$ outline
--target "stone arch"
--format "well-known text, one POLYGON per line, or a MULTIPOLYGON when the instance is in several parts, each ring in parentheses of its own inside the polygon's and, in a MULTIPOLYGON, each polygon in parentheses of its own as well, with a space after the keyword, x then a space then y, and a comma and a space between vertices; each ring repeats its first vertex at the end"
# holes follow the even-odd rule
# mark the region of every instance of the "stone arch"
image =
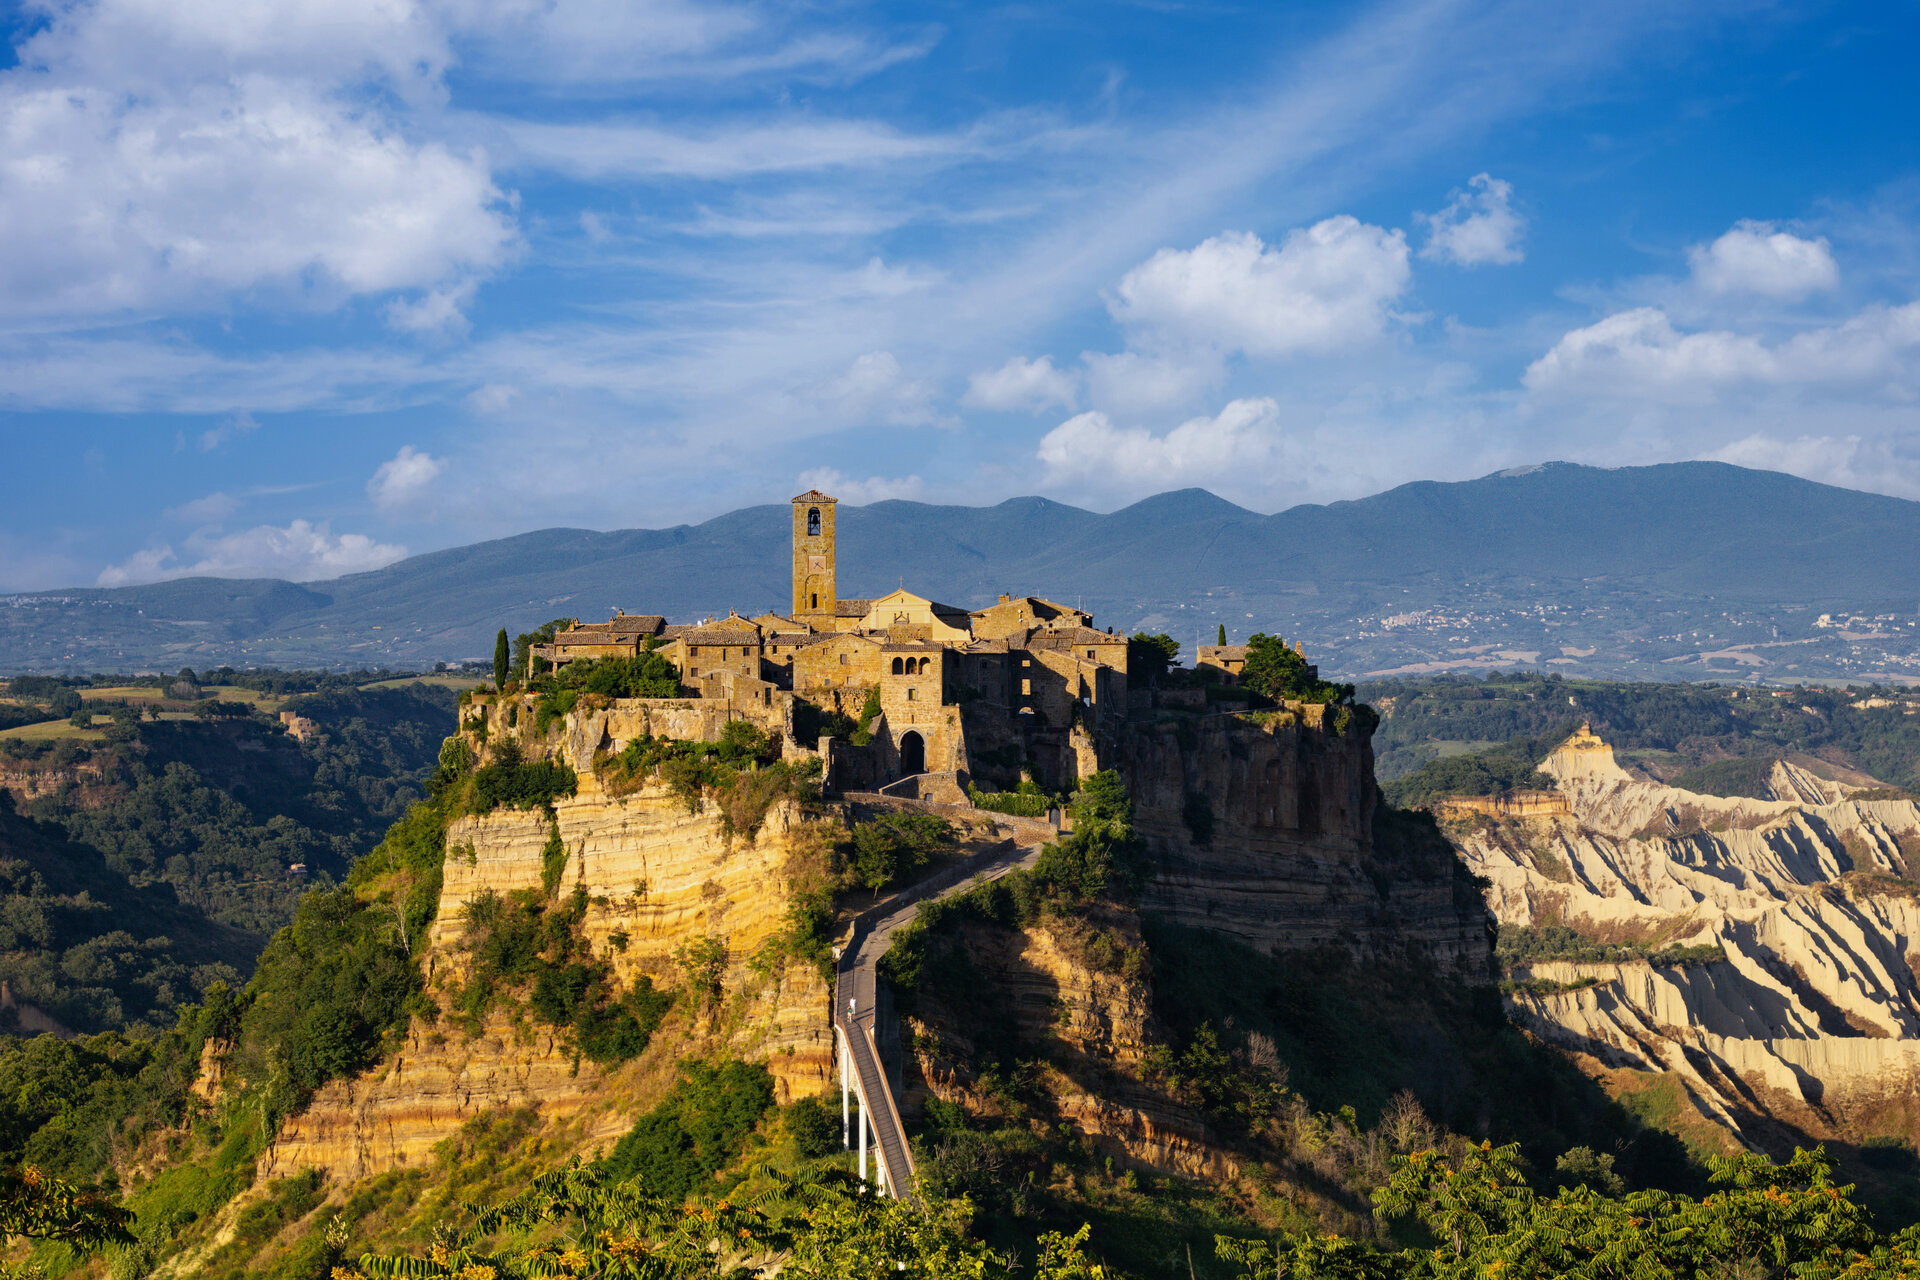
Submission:
POLYGON ((903 674, 903 659, 897 656, 892 660, 891 669, 891 674, 898 675, 903 674))
POLYGON ((918 661, 918 674, 927 674, 931 660, 932 659, 923 657, 918 661))
POLYGON ((899 748, 902 775, 912 775, 925 772, 925 749, 924 738, 916 731, 910 730, 901 735, 899 748))
POLYGON ((807 537, 820 537, 822 530, 822 523, 820 510, 816 507, 808 509, 807 520, 807 537))

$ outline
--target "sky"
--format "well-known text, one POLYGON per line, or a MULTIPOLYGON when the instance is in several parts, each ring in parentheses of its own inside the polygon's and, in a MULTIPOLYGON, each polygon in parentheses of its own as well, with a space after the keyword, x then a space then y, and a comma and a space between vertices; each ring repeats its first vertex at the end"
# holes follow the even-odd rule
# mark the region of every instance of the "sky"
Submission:
POLYGON ((193 574, 325 579, 443 547, 545 527, 667 527, 820 487, 853 504, 896 498, 978 505, 1032 493, 1106 512, 1161 491, 1198 485, 1261 513, 1558 459, 1610 466, 1712 458, 1920 500, 1920 3, 1505 2, 893 4, 636 0, 37 0, 0 12, 0 591, 140 583, 193 574))

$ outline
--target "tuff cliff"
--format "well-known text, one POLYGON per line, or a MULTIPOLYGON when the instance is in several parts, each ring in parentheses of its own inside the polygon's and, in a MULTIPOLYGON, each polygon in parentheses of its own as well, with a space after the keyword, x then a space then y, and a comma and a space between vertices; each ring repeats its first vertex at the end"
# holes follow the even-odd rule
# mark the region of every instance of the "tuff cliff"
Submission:
POLYGON ((1415 962, 1469 982, 1489 981, 1490 949, 1484 908, 1470 891, 1445 845, 1376 821, 1379 805, 1366 712, 1308 704, 1288 704, 1278 711, 1246 715, 1171 717, 1132 726, 1118 739, 1118 761, 1135 802, 1135 825, 1151 857, 1153 874, 1141 893, 1141 908, 1183 924, 1227 933, 1266 953, 1333 948, 1362 961, 1415 962))
POLYGON ((766 1062, 781 1102, 824 1091, 833 1070, 828 988, 815 967, 768 953, 768 944, 785 929, 795 877, 806 874, 840 832, 838 816, 810 814, 792 802, 774 802, 750 836, 730 831, 727 811, 710 798, 694 809, 657 780, 625 796, 612 794, 593 771, 594 754, 614 730, 646 732, 647 714, 592 707, 555 720, 543 735, 530 730, 480 737, 469 716, 468 739, 495 752, 508 735, 527 752, 579 763, 577 794, 553 801, 551 818, 542 810, 499 809, 450 824, 438 911, 420 961, 438 1017, 414 1020, 403 1042, 376 1069, 323 1087, 305 1110, 290 1118, 261 1163, 266 1178, 313 1166, 347 1182, 421 1162, 433 1146, 478 1114, 524 1107, 565 1126, 568 1145, 591 1154, 619 1137, 671 1076, 671 1061, 680 1054, 721 1052, 766 1062), (448 995, 468 977, 469 959, 460 944, 466 906, 481 895, 531 890, 562 898, 578 889, 588 896, 579 934, 624 986, 643 976, 665 990, 685 986, 673 952, 690 941, 713 938, 724 947, 723 1006, 708 1014, 684 999, 647 1054, 610 1073, 570 1051, 552 1029, 512 1009, 493 1011, 478 1035, 469 1035, 452 1014, 448 995), (556 840, 563 860, 556 880, 548 863, 556 840))
POLYGON ((1504 926, 1566 924, 1593 939, 1659 948, 1718 946, 1725 960, 1654 964, 1535 963, 1515 969, 1511 1007, 1524 1026, 1606 1069, 1675 1073, 1696 1111, 1747 1144, 1777 1141, 1781 1133, 1857 1142, 1876 1136, 1920 1137, 1911 1097, 1920 1076, 1920 887, 1907 877, 1920 857, 1920 804, 1907 800, 1849 798, 1859 790, 1782 764, 1773 771, 1771 800, 1706 796, 1674 789, 1621 769, 1604 743, 1583 732, 1551 754, 1541 768, 1558 779, 1572 813, 1518 821, 1472 817, 1450 827, 1467 862, 1488 880, 1487 902, 1504 926))

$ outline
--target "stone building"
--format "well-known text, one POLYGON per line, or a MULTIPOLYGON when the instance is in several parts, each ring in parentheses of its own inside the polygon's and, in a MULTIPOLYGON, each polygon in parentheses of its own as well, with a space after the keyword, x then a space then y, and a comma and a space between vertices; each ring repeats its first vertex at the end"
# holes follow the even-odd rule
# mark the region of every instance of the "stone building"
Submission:
POLYGON ((872 741, 855 749, 836 743, 834 758, 875 785, 921 773, 985 774, 985 784, 1011 786, 1025 769, 1050 788, 1065 789, 1099 765, 1103 742, 1127 712, 1127 639, 1095 628, 1090 613, 1038 597, 1001 595, 995 604, 971 612, 900 588, 874 599, 844 599, 837 594, 837 500, 814 489, 792 500, 792 586, 790 614, 729 615, 692 625, 670 625, 661 616, 617 613, 606 623, 572 625, 530 655, 558 665, 613 656, 631 657, 654 647, 679 668, 686 691, 748 714, 793 699, 865 722, 872 741))

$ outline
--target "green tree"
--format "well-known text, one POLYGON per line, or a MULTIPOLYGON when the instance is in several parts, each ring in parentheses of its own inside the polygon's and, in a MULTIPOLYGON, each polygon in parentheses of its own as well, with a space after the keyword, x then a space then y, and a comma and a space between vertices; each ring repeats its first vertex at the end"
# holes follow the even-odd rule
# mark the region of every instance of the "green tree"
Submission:
POLYGON ((1216 644, 1224 647, 1227 643, 1227 636, 1224 624, 1220 624, 1218 628, 1216 644))
POLYGON ((1352 701, 1354 691, 1352 685, 1336 684, 1319 679, 1315 670, 1298 650, 1289 647, 1280 637, 1255 632, 1247 641, 1247 656, 1241 679, 1243 685, 1271 699, 1332 703, 1347 703, 1352 701))
POLYGON ((508 631, 503 627, 497 633, 493 659, 496 687, 504 687, 509 674, 511 657, 508 631))
POLYGON ((1165 633, 1141 633, 1136 634, 1129 639, 1127 656, 1129 676, 1150 683, 1162 677, 1177 658, 1180 650, 1180 643, 1165 633))

